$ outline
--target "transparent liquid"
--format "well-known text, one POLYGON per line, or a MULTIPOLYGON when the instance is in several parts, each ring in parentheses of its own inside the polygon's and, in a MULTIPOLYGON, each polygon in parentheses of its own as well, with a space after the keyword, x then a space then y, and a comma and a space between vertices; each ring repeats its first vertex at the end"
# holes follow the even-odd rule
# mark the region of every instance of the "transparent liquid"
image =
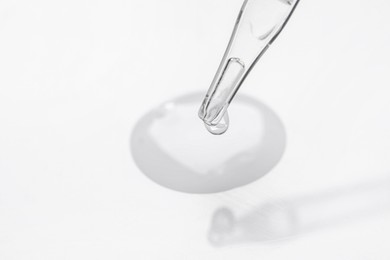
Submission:
POLYGON ((226 111, 221 121, 216 125, 209 125, 205 123, 204 124, 206 128, 211 134, 216 135, 221 135, 225 133, 228 130, 229 126, 229 116, 227 111, 226 111))
POLYGON ((223 71, 223 74, 221 78, 218 82, 218 87, 215 87, 214 91, 209 91, 213 93, 207 94, 211 97, 205 99, 200 109, 199 116, 203 121, 207 130, 211 133, 215 135, 222 135, 228 130, 229 126, 229 118, 227 108, 229 104, 228 100, 232 99, 231 98, 231 93, 234 92, 234 88, 238 83, 245 71, 245 66, 239 59, 233 58, 229 60, 229 61, 223 71))
MULTIPOLYGON (((237 97, 234 110, 230 111, 230 117, 234 118, 235 124, 230 125, 229 131, 217 138, 209 133, 199 122, 197 117, 188 115, 194 114, 198 107, 198 102, 202 97, 202 93, 197 93, 176 98, 168 101, 144 115, 136 124, 131 136, 131 152, 137 167, 149 178, 160 185, 170 189, 190 193, 212 193, 225 191, 242 186, 257 180, 267 174, 278 163, 284 152, 286 139, 284 127, 277 115, 264 104, 250 97, 243 95, 237 97), (251 127, 246 127, 249 122, 251 127)), ((215 127, 207 127, 215 134, 222 133, 229 125, 229 119, 227 115, 220 121, 221 127, 214 121, 215 127)))

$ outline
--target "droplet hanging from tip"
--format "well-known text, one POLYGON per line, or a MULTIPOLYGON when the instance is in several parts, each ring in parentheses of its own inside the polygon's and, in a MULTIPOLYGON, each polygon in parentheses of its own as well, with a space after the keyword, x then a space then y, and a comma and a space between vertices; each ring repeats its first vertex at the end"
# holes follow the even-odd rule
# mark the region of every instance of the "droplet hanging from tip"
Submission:
POLYGON ((212 125, 204 124, 207 130, 212 134, 217 135, 221 135, 225 133, 228 130, 229 126, 229 118, 227 110, 220 122, 219 121, 217 125, 212 125))

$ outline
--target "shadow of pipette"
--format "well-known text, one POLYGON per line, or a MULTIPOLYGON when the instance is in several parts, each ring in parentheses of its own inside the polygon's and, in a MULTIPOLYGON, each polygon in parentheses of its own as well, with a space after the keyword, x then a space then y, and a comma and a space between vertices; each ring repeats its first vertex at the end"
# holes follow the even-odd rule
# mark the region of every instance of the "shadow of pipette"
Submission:
POLYGON ((227 208, 221 208, 215 211, 213 215, 208 235, 209 241, 213 246, 221 246, 244 243, 257 242, 268 242, 284 240, 297 236, 323 229, 334 228, 380 214, 390 210, 390 180, 367 183, 357 185, 338 188, 317 193, 265 202, 242 216, 236 217, 233 211, 227 208))

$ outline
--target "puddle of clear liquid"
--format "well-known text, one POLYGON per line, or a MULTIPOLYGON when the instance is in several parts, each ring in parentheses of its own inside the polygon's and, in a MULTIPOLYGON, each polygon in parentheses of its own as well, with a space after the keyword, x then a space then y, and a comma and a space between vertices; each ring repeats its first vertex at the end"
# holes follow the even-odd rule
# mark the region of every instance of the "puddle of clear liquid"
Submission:
MULTIPOLYGON (((281 158, 285 148, 286 137, 283 125, 275 113, 263 104, 251 98, 240 95, 236 99, 234 105, 230 111, 230 116, 235 122, 224 135, 215 136, 205 131, 197 116, 198 105, 203 96, 199 93, 185 96, 169 101, 146 114, 138 121, 132 133, 131 142, 131 150, 134 161, 143 174, 160 185, 170 189, 190 193, 212 193, 225 191, 248 184, 260 178, 269 172, 278 162, 281 158), (248 123, 252 127, 247 127, 248 123)), ((224 120, 228 126, 229 118, 224 120)))

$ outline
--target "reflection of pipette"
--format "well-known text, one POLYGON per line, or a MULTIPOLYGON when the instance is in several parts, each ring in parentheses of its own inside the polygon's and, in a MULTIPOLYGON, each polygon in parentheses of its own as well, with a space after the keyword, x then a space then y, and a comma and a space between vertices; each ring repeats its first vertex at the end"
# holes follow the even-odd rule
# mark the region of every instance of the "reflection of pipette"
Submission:
POLYGON ((222 134, 227 130, 229 123, 227 108, 246 77, 261 56, 275 39, 284 27, 299 1, 300 0, 245 0, 236 22, 235 27, 226 51, 212 83, 207 93, 199 112, 199 116, 204 122, 208 130, 214 134, 222 134))
POLYGON ((296 196, 290 196, 284 199, 278 199, 264 202, 251 210, 245 214, 236 214, 235 210, 224 208, 219 209, 214 212, 208 236, 211 243, 216 246, 232 245, 237 243, 278 241, 311 232, 329 229, 333 227, 339 227, 382 214, 390 211, 390 182, 386 179, 374 181, 366 181, 362 183, 338 188, 328 189, 324 191, 311 194, 296 196))

